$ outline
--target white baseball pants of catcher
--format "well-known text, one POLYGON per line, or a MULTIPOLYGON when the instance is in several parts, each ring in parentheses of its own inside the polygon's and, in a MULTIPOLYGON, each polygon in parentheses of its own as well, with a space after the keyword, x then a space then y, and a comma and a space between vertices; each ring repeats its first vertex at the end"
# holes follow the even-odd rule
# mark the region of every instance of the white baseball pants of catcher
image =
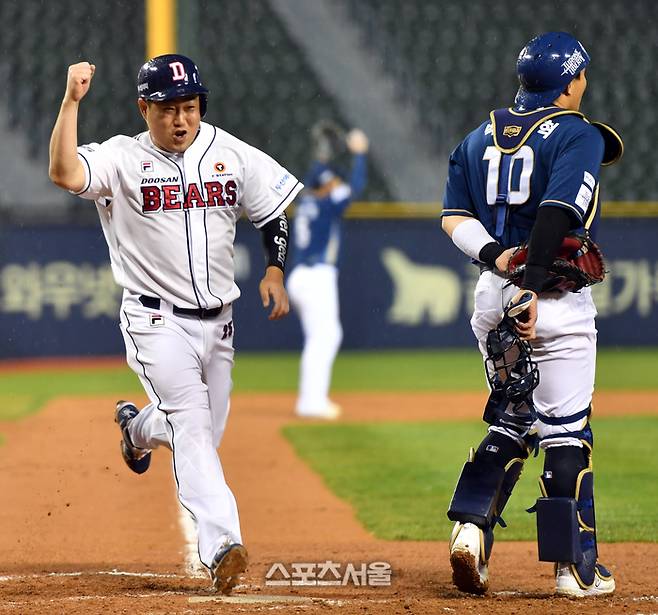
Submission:
MULTIPOLYGON (((560 438, 558 434, 582 430, 587 424, 587 417, 581 417, 574 421, 561 424, 551 424, 582 412, 590 406, 594 389, 597 333, 595 326, 596 310, 589 287, 577 293, 542 293, 538 300, 537 338, 531 341, 533 360, 537 361, 539 372, 539 384, 533 393, 533 402, 538 413, 545 416, 550 423, 537 420, 533 426, 541 440, 550 435, 549 440, 542 440, 539 446, 580 445, 578 440, 570 437, 560 438)), ((503 316, 503 309, 519 289, 491 271, 483 271, 475 288, 475 308, 471 321, 471 325, 483 357, 487 358, 486 343, 487 332, 498 325, 503 316)))
POLYGON ((329 393, 333 364, 342 340, 342 329, 339 317, 338 272, 335 266, 327 264, 317 264, 312 266, 302 265, 296 266, 289 275, 287 286, 292 304, 300 319, 304 337, 304 346, 301 358, 299 392, 295 410, 301 414, 323 413, 330 404, 329 393))
POLYGON ((223 435, 229 411, 229 397, 232 386, 231 373, 233 365, 232 310, 230 305, 224 307, 219 317, 208 319, 174 314, 172 305, 162 301, 158 310, 143 307, 138 296, 125 291, 121 311, 121 328, 125 341, 128 364, 138 376, 151 402, 131 422, 129 432, 134 445, 141 448, 152 449, 163 446, 171 450, 178 497, 181 504, 192 516, 197 527, 199 556, 202 563, 209 568, 216 551, 226 542, 242 543, 236 500, 226 482, 217 450, 223 435))

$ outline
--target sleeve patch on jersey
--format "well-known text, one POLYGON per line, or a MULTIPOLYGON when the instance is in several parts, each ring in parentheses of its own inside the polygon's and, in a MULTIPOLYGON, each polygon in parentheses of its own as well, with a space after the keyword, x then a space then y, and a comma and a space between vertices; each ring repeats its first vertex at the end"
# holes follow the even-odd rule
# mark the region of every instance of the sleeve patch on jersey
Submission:
POLYGON ((278 195, 282 196, 290 191, 289 183, 296 181, 296 180, 291 174, 286 172, 286 173, 279 177, 272 186, 272 188, 278 195))
POLYGON ((584 183, 588 185, 592 191, 595 187, 596 181, 592 174, 588 173, 590 172, 585 171, 584 174, 584 183))
POLYGON ((581 209, 583 213, 587 210, 592 197, 592 190, 584 184, 582 184, 575 200, 575 205, 581 209))

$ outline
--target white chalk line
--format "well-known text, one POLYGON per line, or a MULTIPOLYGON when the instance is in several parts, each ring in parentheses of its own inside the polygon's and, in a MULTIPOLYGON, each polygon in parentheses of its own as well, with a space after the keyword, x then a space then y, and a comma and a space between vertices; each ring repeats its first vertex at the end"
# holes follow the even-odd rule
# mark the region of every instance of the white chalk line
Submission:
POLYGON ((114 576, 137 577, 154 578, 177 579, 185 579, 190 578, 186 575, 182 575, 170 573, 136 572, 122 571, 115 569, 105 571, 85 571, 63 572, 36 573, 25 575, 0 575, 0 582, 4 582, 31 579, 41 579, 47 577, 54 578, 86 576, 114 576))

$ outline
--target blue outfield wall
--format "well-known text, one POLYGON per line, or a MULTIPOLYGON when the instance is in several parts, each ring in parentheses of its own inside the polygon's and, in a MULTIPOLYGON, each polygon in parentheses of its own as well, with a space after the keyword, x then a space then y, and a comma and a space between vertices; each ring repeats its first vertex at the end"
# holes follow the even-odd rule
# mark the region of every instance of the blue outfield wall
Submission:
MULTIPOLYGON (((472 290, 479 271, 457 251, 433 219, 349 220, 345 221, 343 250, 340 275, 341 315, 344 331, 343 349, 473 347, 473 341, 468 321, 472 307, 472 290)), ((113 284, 103 235, 99 226, 87 228, 41 227, 28 228, 6 227, 0 231, 0 357, 115 355, 125 352, 118 326, 118 313, 121 291, 113 284)), ((599 313, 598 323, 600 346, 658 345, 658 218, 630 219, 604 219, 600 239, 611 272, 605 282, 593 288, 599 313)), ((257 289, 264 261, 259 232, 245 222, 239 223, 236 244, 236 277, 243 294, 235 306, 236 348, 244 350, 300 349, 302 341, 299 322, 294 313, 281 322, 269 322, 261 305, 257 289)))

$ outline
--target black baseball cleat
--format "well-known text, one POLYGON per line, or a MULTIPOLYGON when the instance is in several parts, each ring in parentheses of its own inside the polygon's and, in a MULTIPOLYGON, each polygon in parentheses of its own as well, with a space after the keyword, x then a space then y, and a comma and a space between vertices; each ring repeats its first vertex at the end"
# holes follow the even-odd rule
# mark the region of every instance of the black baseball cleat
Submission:
POLYGON ((224 545, 215 555, 210 570, 213 585, 216 591, 225 595, 229 595, 240 579, 240 575, 245 572, 248 564, 248 556, 247 551, 244 546, 238 543, 224 545))
POLYGON ((134 446, 128 432, 128 426, 131 420, 136 417, 139 411, 135 405, 127 401, 121 400, 116 403, 115 421, 119 426, 122 433, 121 450, 122 456, 126 464, 134 473, 141 474, 146 472, 149 467, 151 458, 151 451, 147 449, 142 449, 134 446))

